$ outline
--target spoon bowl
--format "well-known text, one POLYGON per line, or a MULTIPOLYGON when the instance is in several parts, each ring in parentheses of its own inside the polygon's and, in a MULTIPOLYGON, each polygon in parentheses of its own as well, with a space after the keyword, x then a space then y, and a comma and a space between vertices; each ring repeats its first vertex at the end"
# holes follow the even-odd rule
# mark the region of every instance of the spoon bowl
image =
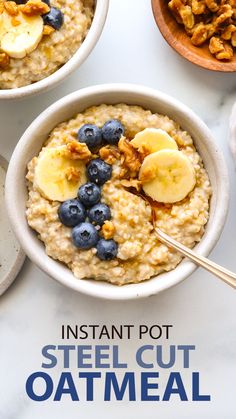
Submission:
POLYGON ((232 272, 203 256, 197 254, 197 252, 192 250, 173 239, 158 228, 154 227, 154 231, 158 239, 169 247, 176 250, 189 259, 197 265, 205 269, 222 280, 236 290, 236 273, 232 272))
POLYGON ((152 0, 152 9, 156 23, 161 33, 170 46, 183 57, 189 61, 199 66, 209 70, 224 72, 236 72, 236 54, 234 54, 232 60, 228 62, 218 61, 210 52, 207 43, 200 47, 197 47, 192 44, 190 38, 185 31, 183 26, 178 23, 175 19, 168 7, 168 0, 152 0))
POLYGON ((197 265, 205 269, 211 273, 219 278, 228 285, 235 289, 236 289, 236 273, 232 272, 203 256, 199 255, 196 251, 192 250, 181 243, 175 240, 171 237, 165 233, 156 225, 157 219, 155 208, 155 205, 153 205, 153 201, 143 193, 136 194, 141 197, 151 208, 151 220, 153 227, 153 232, 155 233, 158 240, 167 246, 177 251, 189 259, 197 265))

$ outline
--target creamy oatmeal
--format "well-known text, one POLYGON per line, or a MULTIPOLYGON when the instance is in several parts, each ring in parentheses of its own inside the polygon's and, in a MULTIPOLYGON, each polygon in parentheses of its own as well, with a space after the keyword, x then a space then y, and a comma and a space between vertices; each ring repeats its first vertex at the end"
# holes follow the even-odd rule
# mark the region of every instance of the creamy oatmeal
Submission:
MULTIPOLYGON (((29 193, 26 212, 29 225, 36 231, 40 239, 44 242, 47 255, 66 264, 73 272, 76 278, 103 280, 119 285, 144 281, 162 272, 173 270, 182 259, 181 255, 159 242, 153 232, 150 204, 140 196, 140 191, 154 194, 151 201, 155 208, 157 226, 174 238, 190 248, 200 241, 209 216, 209 202, 211 194, 211 188, 206 170, 189 134, 181 129, 179 125, 166 116, 152 113, 137 106, 120 104, 113 106, 102 105, 90 108, 69 121, 62 123, 52 131, 39 156, 33 158, 28 166, 27 181, 29 193), (57 188, 59 180, 52 186, 49 181, 53 168, 47 173, 48 160, 56 156, 53 165, 58 168, 70 159, 73 163, 73 170, 66 168, 66 199, 76 198, 76 187, 86 182, 86 174, 81 165, 88 165, 96 159, 102 159, 112 167, 112 177, 105 182, 101 188, 101 202, 110 209, 110 215, 101 227, 97 228, 98 234, 105 239, 112 239, 117 245, 117 252, 111 260, 101 260, 97 255, 96 246, 86 250, 78 248, 72 240, 70 227, 63 225, 58 215, 64 198, 65 184, 57 188), (84 144, 77 142, 78 130, 86 124, 94 124, 100 128, 109 120, 120 121, 124 128, 117 145, 100 145, 97 150, 91 150, 84 144), (168 186, 153 188, 152 182, 156 182, 152 172, 149 180, 149 171, 144 172, 147 180, 143 181, 139 172, 151 155, 151 169, 158 157, 158 165, 155 170, 164 169, 165 180, 158 172, 159 180, 168 186), (158 190, 160 200, 164 201, 169 192, 169 182, 176 182, 176 187, 171 184, 174 200, 179 199, 177 193, 185 197, 177 202, 168 203, 155 201, 155 194, 158 190), (150 135, 153 135, 153 129, 160 136, 158 143, 161 148, 166 148, 168 142, 170 149, 158 151, 149 149, 153 146, 150 135), (179 159, 173 161, 172 168, 176 169, 176 163, 180 164, 177 171, 166 175, 166 167, 160 166, 163 162, 167 164, 174 157, 179 159), (178 187, 183 179, 185 180, 179 192, 178 187), (67 187, 70 177, 72 182, 69 190, 67 187), (145 189, 145 184, 150 187, 145 189), (187 178, 183 178, 187 173, 187 178)), ((96 132, 98 143, 101 138, 96 132)))
POLYGON ((80 46, 84 39, 91 25, 94 11, 94 0, 53 0, 49 1, 33 0, 26 2, 18 0, 17 3, 10 1, 0 0, 0 89, 10 89, 25 86, 45 78, 53 73, 68 61, 74 54, 80 46))

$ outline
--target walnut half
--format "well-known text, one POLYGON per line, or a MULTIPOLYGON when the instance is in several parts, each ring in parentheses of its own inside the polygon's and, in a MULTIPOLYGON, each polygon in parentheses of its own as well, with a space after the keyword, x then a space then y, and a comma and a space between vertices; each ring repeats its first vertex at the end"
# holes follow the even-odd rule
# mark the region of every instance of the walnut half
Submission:
POLYGON ((28 3, 19 6, 22 13, 28 16, 32 16, 41 15, 48 13, 50 11, 50 7, 44 2, 40 0, 30 0, 26 2, 28 3))
POLYGON ((4 2, 4 5, 5 9, 10 16, 15 16, 19 13, 18 10, 18 5, 13 1, 6 1, 8 2, 4 2))
POLYGON ((193 44, 193 45, 197 46, 201 45, 206 41, 208 37, 208 33, 206 25, 200 23, 193 32, 193 34, 191 40, 193 44))
POLYGON ((142 184, 140 180, 136 179, 122 179, 120 183, 122 183, 120 184, 126 188, 133 188, 137 190, 139 192, 141 190, 142 186, 142 184))
POLYGON ((138 176, 139 171, 141 164, 141 158, 137 150, 130 143, 125 137, 123 137, 119 140, 118 147, 118 148, 121 154, 121 168, 120 178, 133 178, 138 176))
POLYGON ((212 37, 210 40, 209 45, 209 49, 211 53, 212 54, 214 55, 224 50, 223 41, 218 37, 212 37))
POLYGON ((231 60, 233 57, 233 49, 231 45, 229 44, 224 42, 223 45, 223 50, 216 54, 216 58, 219 60, 231 60))
POLYGON ((108 145, 103 147, 99 150, 99 154, 102 160, 109 164, 114 164, 116 160, 120 158, 120 154, 118 149, 114 146, 108 145))
POLYGON ((67 150, 67 154, 70 159, 75 160, 83 160, 86 162, 88 162, 92 156, 92 155, 90 151, 85 143, 81 143, 75 140, 71 140, 73 141, 68 142, 66 146, 67 150))
POLYGON ((212 37, 209 44, 209 49, 212 54, 215 55, 218 60, 230 60, 233 56, 233 48, 227 43, 222 40, 218 37, 212 37))

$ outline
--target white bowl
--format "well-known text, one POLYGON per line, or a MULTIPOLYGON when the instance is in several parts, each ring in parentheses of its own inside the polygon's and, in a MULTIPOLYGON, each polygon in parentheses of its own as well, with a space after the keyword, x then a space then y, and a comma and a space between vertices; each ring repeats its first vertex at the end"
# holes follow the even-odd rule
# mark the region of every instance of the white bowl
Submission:
POLYGON ((0 155, 0 232, 1 230, 0 243, 1 266, 0 273, 0 296, 5 292, 14 281, 22 266, 25 259, 25 255, 20 247, 18 242, 12 232, 7 215, 5 204, 3 197, 5 193, 5 183, 6 173, 8 165, 7 161, 0 155))
POLYGON ((38 93, 47 91, 59 84, 61 82, 82 64, 95 46, 102 32, 106 19, 109 6, 109 0, 96 0, 96 4, 95 11, 92 23, 88 33, 85 39, 74 55, 73 55, 69 61, 51 75, 39 81, 23 87, 10 89, 0 89, 0 99, 18 99, 34 95, 38 93))
POLYGON ((137 284, 132 284, 119 287, 108 283, 91 280, 82 280, 76 279, 67 267, 46 255, 44 246, 37 237, 33 230, 28 226, 25 215, 25 209, 27 194, 25 178, 27 163, 38 153, 51 130, 59 123, 71 118, 77 113, 92 105, 107 104, 123 103, 140 105, 154 112, 165 114, 180 123, 181 127, 188 131, 193 138, 196 146, 203 159, 210 178, 213 190, 213 195, 211 200, 209 221, 206 227, 206 231, 200 243, 195 248, 199 254, 207 256, 215 245, 222 231, 226 219, 229 196, 229 187, 227 169, 222 154, 217 148, 210 131, 197 115, 180 102, 165 94, 142 86, 121 84, 110 84, 86 88, 71 94, 56 102, 36 118, 21 138, 12 156, 7 174, 6 187, 6 196, 8 212, 14 231, 24 250, 31 260, 49 275, 63 284, 77 291, 97 297, 111 299, 129 299, 149 296, 160 292, 180 282, 191 274, 196 269, 196 265, 187 260, 183 260, 174 270, 159 275, 147 281, 137 284))

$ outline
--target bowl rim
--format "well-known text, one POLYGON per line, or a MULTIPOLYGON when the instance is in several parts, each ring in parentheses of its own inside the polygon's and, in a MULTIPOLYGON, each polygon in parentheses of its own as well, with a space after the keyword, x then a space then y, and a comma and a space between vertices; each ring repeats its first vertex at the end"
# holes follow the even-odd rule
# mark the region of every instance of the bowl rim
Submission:
MULTIPOLYGON (((16 278, 18 274, 21 269, 26 257, 24 253, 22 248, 19 246, 15 253, 15 256, 11 262, 11 266, 9 268, 2 277, 0 281, 0 296, 4 294, 7 289, 9 288, 16 278)), ((0 167, 5 171, 5 177, 7 172, 8 166, 8 162, 0 153, 0 167)), ((4 223, 5 221, 5 216, 3 221, 4 223)))
MULTIPOLYGON (((217 219, 217 228, 211 229, 210 234, 205 235, 196 247, 200 255, 207 256, 217 243, 223 229, 227 215, 229 202, 229 180, 227 167, 223 155, 215 144, 214 139, 209 129, 201 119, 189 108, 174 98, 162 92, 148 87, 132 84, 105 84, 84 88, 72 93, 57 101, 39 115, 27 129, 19 141, 13 153, 9 166, 6 179, 6 201, 9 218, 16 236, 25 252, 34 263, 50 276, 65 285, 75 290, 94 297, 112 300, 127 300, 146 297, 156 294, 181 282, 198 268, 193 262, 184 259, 174 270, 156 276, 149 280, 136 284, 128 284, 121 287, 100 281, 90 280, 77 280, 67 267, 47 256, 44 249, 44 257, 39 257, 41 243, 37 237, 34 241, 29 232, 18 223, 19 213, 16 197, 19 183, 18 179, 21 163, 24 158, 25 146, 30 147, 34 142, 34 134, 39 131, 42 123, 46 124, 55 113, 59 115, 61 122, 68 118, 61 116, 61 111, 74 103, 79 103, 82 99, 95 96, 103 99, 99 102, 104 103, 106 95, 126 95, 124 102, 128 102, 127 97, 132 95, 141 98, 136 104, 147 99, 153 102, 160 102, 173 110, 190 119, 193 125, 198 131, 204 133, 208 150, 214 161, 214 170, 218 170, 219 181, 217 185, 217 195, 221 197, 220 201, 221 205, 217 205, 215 209, 215 215, 217 219), (159 285, 161 276, 165 278, 164 284, 159 285)), ((49 134, 50 130, 43 134, 49 134)), ((24 161, 24 172, 26 167, 24 161)))
MULTIPOLYGON (((191 63, 196 65, 209 71, 228 73, 232 73, 236 72, 236 63, 229 62, 209 61, 205 58, 197 54, 197 50, 200 49, 196 47, 196 55, 191 53, 185 45, 181 43, 176 41, 168 25, 166 25, 165 20, 161 11, 161 5, 160 7, 161 0, 151 0, 152 6, 152 10, 155 21, 158 28, 165 40, 174 51, 191 63)), ((186 33, 186 38, 190 39, 187 35, 186 33)), ((183 32, 185 34, 184 29, 183 32)))
POLYGON ((52 74, 41 80, 31 84, 17 88, 9 89, 0 89, 0 100, 5 99, 18 99, 32 96, 41 92, 45 92, 55 87, 60 83, 79 67, 86 59, 94 48, 100 37, 104 27, 109 7, 109 0, 95 0, 96 2, 94 16, 88 32, 84 40, 78 49, 68 61, 52 74))

